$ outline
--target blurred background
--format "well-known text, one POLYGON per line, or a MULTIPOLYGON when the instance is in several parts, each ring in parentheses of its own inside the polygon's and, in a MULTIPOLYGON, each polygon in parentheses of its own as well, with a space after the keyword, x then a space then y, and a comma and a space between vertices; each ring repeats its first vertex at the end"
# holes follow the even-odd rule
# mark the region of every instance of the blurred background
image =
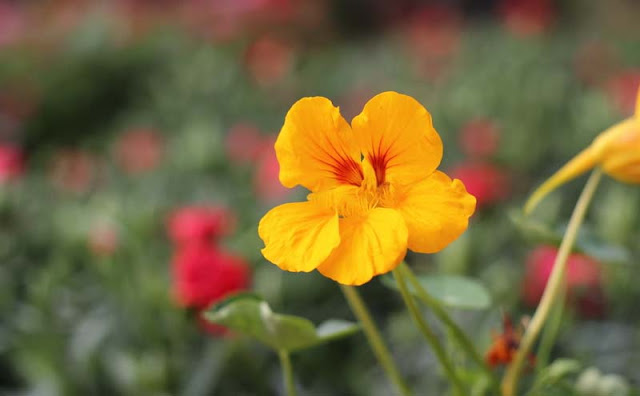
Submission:
MULTIPOLYGON (((483 352, 489 349, 506 313, 516 322, 533 311, 546 282, 559 240, 584 180, 570 183, 544 201, 532 219, 521 218, 519 210, 528 193, 605 128, 632 114, 640 75, 640 3, 633 0, 590 1, 566 0, 423 1, 419 0, 204 0, 22 1, 0 0, 0 394, 14 395, 282 395, 278 357, 265 347, 203 322, 200 310, 231 292, 250 288, 265 297, 276 311, 305 316, 316 323, 329 318, 353 319, 335 283, 317 274, 286 273, 262 259, 256 223, 269 208, 286 201, 304 199, 305 191, 282 188, 272 144, 290 106, 302 96, 328 96, 349 121, 372 95, 389 89, 412 95, 430 111, 446 146, 441 169, 462 180, 478 200, 478 208, 465 235, 436 255, 409 255, 406 260, 420 272, 471 275, 488 288, 494 304, 482 310, 456 309, 453 313, 483 352)), ((569 268, 569 309, 552 355, 574 358, 632 388, 640 385, 640 286, 638 282, 640 188, 607 180, 600 186, 569 268)), ((361 334, 292 355, 298 382, 305 395, 388 395, 392 392, 361 334)), ((417 394, 444 394, 437 362, 404 312, 399 297, 375 279, 361 289, 417 394)))

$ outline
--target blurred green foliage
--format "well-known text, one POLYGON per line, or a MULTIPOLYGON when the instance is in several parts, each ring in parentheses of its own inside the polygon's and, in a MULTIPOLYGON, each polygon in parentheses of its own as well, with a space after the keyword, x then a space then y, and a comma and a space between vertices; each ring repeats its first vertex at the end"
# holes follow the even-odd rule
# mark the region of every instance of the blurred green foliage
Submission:
MULTIPOLYGON (((513 37, 494 25, 476 24, 464 28, 457 54, 447 61, 443 75, 429 79, 417 71, 400 35, 392 34, 355 42, 340 42, 299 49, 289 72, 274 85, 258 85, 246 65, 246 41, 212 44, 190 38, 177 31, 163 31, 125 46, 110 41, 107 34, 88 25, 50 59, 19 50, 0 52, 0 81, 23 81, 39 98, 18 139, 28 151, 29 167, 25 178, 0 189, 0 393, 34 395, 204 395, 281 395, 278 361, 267 349, 241 338, 219 339, 200 330, 194 317, 172 301, 169 264, 172 254, 164 228, 170 210, 190 203, 211 202, 229 207, 238 217, 237 231, 223 242, 252 264, 254 289, 279 312, 300 315, 318 324, 329 318, 353 319, 335 284, 316 274, 284 273, 262 259, 256 228, 259 218, 275 203, 259 199, 252 187, 253 167, 233 164, 225 149, 225 136, 232 126, 243 121, 257 125, 267 135, 277 132, 290 105, 301 96, 323 95, 347 110, 365 103, 358 98, 389 89, 412 95, 429 109, 445 145, 444 170, 465 160, 458 146, 458 131, 468 120, 479 117, 491 119, 501 129, 500 146, 492 161, 511 173, 511 194, 507 200, 478 210, 465 236, 437 255, 410 255, 407 260, 421 272, 475 276, 489 288, 494 304, 484 312, 454 311, 455 317, 483 350, 491 343, 490 330, 500 328, 500 310, 518 317, 532 312, 520 303, 524 257, 535 244, 550 241, 530 232, 518 232, 508 213, 518 210, 530 189, 591 141, 597 133, 622 118, 601 86, 587 85, 576 77, 575 53, 591 36, 575 33, 569 27, 535 37, 513 37), (164 159, 157 168, 143 175, 126 175, 113 158, 115 140, 130 127, 142 125, 161 131, 166 142, 164 159), (51 159, 60 148, 82 148, 96 157, 96 177, 85 192, 63 191, 53 183, 51 159), (117 249, 110 255, 98 255, 87 243, 92 230, 105 222, 117 230, 117 249)), ((640 189, 607 181, 599 190, 587 221, 590 234, 578 248, 600 258, 605 275, 606 317, 592 322, 574 316, 564 322, 555 355, 580 359, 583 367, 596 366, 638 386, 640 360, 637 265, 640 256, 638 208, 640 189)), ((387 395, 392 393, 363 338, 358 335, 293 355, 299 385, 309 395, 387 395)), ((375 280, 361 289, 389 339, 400 365, 419 394, 442 394, 445 385, 431 351, 422 344, 395 295, 375 280)), ((541 205, 535 217, 552 231, 564 227, 583 179, 565 186, 541 205)), ((610 39, 622 58, 639 61, 640 43, 635 36, 610 39)), ((563 386, 544 395, 572 393, 578 373, 562 373, 562 379, 542 386, 563 386)), ((467 364, 452 345, 450 351, 463 371, 467 364)), ((593 379, 580 373, 577 387, 593 379)))

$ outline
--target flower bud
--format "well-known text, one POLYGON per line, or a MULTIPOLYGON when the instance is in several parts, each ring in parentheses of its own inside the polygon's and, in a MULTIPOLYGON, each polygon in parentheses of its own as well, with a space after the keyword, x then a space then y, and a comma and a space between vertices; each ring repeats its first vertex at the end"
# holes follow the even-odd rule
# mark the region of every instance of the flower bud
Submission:
POLYGON ((598 165, 608 175, 617 180, 628 183, 640 183, 640 90, 639 88, 635 114, 631 117, 609 128, 596 137, 592 144, 571 160, 539 187, 531 196, 525 204, 525 213, 531 212, 540 201, 552 190, 598 165))

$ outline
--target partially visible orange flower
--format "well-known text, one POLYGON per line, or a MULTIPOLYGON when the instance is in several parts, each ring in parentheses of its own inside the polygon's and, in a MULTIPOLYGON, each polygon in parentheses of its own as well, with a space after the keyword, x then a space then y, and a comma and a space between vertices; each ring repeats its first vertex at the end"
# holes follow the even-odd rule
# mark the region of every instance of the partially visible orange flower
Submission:
POLYGON ((286 187, 304 186, 311 191, 306 202, 288 203, 272 209, 260 221, 258 233, 265 244, 262 255, 283 270, 309 272, 316 269, 322 274, 342 284, 359 285, 366 283, 374 276, 393 270, 405 256, 407 249, 423 253, 432 253, 441 250, 465 231, 475 207, 475 198, 468 194, 463 184, 436 170, 442 158, 442 141, 432 125, 431 117, 427 110, 413 98, 393 92, 386 92, 373 97, 364 107, 363 111, 348 124, 329 100, 322 97, 304 98, 295 103, 289 111, 275 145, 276 154, 280 167, 279 181, 286 187))
POLYGON ((629 118, 611 127, 598 135, 591 145, 577 155, 546 181, 532 194, 525 205, 525 212, 527 213, 533 210, 538 203, 550 192, 559 186, 589 170, 597 166, 601 167, 604 172, 618 181, 635 184, 640 183, 640 86, 637 95, 635 114, 629 118))
MULTIPOLYGON (((485 355, 485 362, 491 367, 496 367, 500 365, 505 365, 511 363, 518 350, 522 336, 523 329, 515 329, 510 316, 507 314, 503 314, 503 329, 501 334, 492 333, 493 342, 485 355)), ((529 362, 532 367, 535 363, 535 355, 529 355, 529 362)))

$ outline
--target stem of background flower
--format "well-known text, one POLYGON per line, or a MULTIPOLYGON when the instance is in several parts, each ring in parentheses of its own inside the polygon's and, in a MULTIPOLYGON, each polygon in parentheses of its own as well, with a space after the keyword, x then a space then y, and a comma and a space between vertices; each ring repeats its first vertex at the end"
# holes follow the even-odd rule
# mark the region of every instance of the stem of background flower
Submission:
POLYGON ((546 326, 544 326, 536 355, 536 372, 539 373, 548 363, 552 348, 559 331, 564 308, 566 292, 566 283, 561 280, 562 289, 558 298, 551 310, 546 326))
POLYGON ((502 392, 504 396, 516 396, 519 378, 528 355, 554 304, 562 294, 562 289, 567 260, 577 236, 579 228, 584 218, 587 209, 601 178, 602 173, 600 169, 596 169, 592 173, 587 182, 574 209, 554 263, 552 271, 540 302, 533 317, 524 334, 514 360, 508 367, 502 382, 502 392))
POLYGON ((293 376, 293 372, 291 363, 288 351, 284 350, 279 350, 278 353, 280 360, 282 370, 283 374, 283 380, 285 387, 285 391, 287 396, 296 396, 295 382, 293 376))
POLYGON ((407 396, 411 395, 411 392, 401 376, 386 345, 385 344, 367 308, 355 287, 343 285, 340 285, 343 293, 354 314, 360 323, 372 350, 391 381, 395 384, 400 395, 407 396))
POLYGON ((458 377, 452 364, 449 358, 436 335, 424 319, 415 302, 410 294, 401 269, 397 268, 392 271, 397 283, 403 299, 407 307, 409 312, 427 341, 433 349, 436 356, 442 365, 447 376, 453 385, 456 394, 461 396, 466 395, 465 388, 463 384, 458 377))
POLYGON ((448 328, 454 339, 483 370, 493 385, 497 387, 497 381, 493 373, 487 365, 482 357, 470 340, 462 330, 448 314, 439 301, 433 297, 424 289, 411 269, 404 261, 399 267, 400 271, 409 281, 420 298, 448 328))

